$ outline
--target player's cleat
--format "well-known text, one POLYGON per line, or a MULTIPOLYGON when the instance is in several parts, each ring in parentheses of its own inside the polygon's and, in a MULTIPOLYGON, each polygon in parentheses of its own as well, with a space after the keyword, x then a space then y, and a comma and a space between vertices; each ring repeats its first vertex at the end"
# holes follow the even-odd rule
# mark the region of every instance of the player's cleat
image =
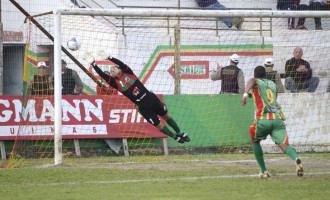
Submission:
POLYGON ((183 137, 177 136, 175 137, 175 141, 176 141, 182 144, 183 143, 186 141, 182 138, 183 137))
POLYGON ((264 173, 260 172, 258 176, 259 176, 260 179, 268 179, 270 177, 270 173, 267 171, 263 172, 264 173))
POLYGON ((303 176, 303 171, 302 162, 298 157, 295 162, 297 175, 298 176, 300 177, 303 176))
POLYGON ((185 142, 190 142, 190 139, 188 135, 184 133, 182 134, 184 135, 180 136, 185 142))

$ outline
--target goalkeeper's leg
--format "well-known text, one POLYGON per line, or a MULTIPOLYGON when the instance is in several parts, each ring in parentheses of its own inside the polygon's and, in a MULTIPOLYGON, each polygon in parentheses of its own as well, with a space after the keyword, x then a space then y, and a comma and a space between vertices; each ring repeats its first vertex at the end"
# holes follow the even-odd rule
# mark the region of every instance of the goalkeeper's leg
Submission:
POLYGON ((175 130, 177 136, 182 138, 185 142, 190 142, 190 138, 189 137, 186 133, 182 132, 173 118, 167 113, 166 115, 162 116, 161 117, 165 120, 167 124, 175 130))

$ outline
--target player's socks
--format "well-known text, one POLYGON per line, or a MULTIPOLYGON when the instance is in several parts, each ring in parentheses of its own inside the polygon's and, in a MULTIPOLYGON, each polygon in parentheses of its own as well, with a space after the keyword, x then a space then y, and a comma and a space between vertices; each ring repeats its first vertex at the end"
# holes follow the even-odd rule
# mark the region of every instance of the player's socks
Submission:
POLYGON ((168 125, 174 129, 176 133, 180 133, 180 129, 177 124, 172 117, 170 119, 166 121, 168 125))
POLYGON ((285 151, 286 154, 290 156, 291 159, 295 161, 298 157, 298 155, 295 150, 295 149, 290 146, 287 146, 286 150, 285 151))
POLYGON ((260 144, 258 143, 256 144, 252 144, 253 151, 257 161, 261 169, 261 173, 263 173, 268 170, 266 169, 263 155, 263 151, 260 144))
POLYGON ((176 137, 176 135, 172 132, 165 126, 164 127, 161 131, 163 133, 173 138, 174 140, 176 137))

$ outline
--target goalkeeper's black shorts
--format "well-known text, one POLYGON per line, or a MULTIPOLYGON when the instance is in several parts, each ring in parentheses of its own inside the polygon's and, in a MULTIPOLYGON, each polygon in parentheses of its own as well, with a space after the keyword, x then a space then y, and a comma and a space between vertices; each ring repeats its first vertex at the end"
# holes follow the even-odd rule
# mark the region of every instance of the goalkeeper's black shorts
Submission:
POLYGON ((162 116, 166 115, 167 113, 167 108, 165 104, 161 102, 159 98, 153 93, 149 93, 145 98, 143 101, 143 104, 138 105, 137 107, 140 114, 150 123, 155 126, 157 126, 160 122, 160 120, 157 115, 162 116))

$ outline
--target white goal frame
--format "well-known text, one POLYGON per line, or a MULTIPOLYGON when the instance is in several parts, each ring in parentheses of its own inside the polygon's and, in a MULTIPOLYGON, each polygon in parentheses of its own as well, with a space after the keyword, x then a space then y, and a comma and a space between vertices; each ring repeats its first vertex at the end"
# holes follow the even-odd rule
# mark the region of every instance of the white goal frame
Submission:
POLYGON ((54 153, 55 165, 59 165, 62 164, 62 107, 61 103, 62 97, 62 89, 61 84, 62 80, 61 73, 61 60, 62 56, 61 45, 61 27, 62 15, 81 15, 104 16, 112 16, 153 17, 229 17, 257 17, 280 18, 303 17, 313 18, 318 17, 323 17, 330 18, 330 11, 283 11, 261 10, 166 10, 156 9, 152 10, 134 9, 123 9, 125 10, 117 9, 58 9, 53 11, 54 17, 54 68, 54 86, 55 90, 54 95, 55 117, 54 121, 55 133, 54 142, 55 148, 54 153))

